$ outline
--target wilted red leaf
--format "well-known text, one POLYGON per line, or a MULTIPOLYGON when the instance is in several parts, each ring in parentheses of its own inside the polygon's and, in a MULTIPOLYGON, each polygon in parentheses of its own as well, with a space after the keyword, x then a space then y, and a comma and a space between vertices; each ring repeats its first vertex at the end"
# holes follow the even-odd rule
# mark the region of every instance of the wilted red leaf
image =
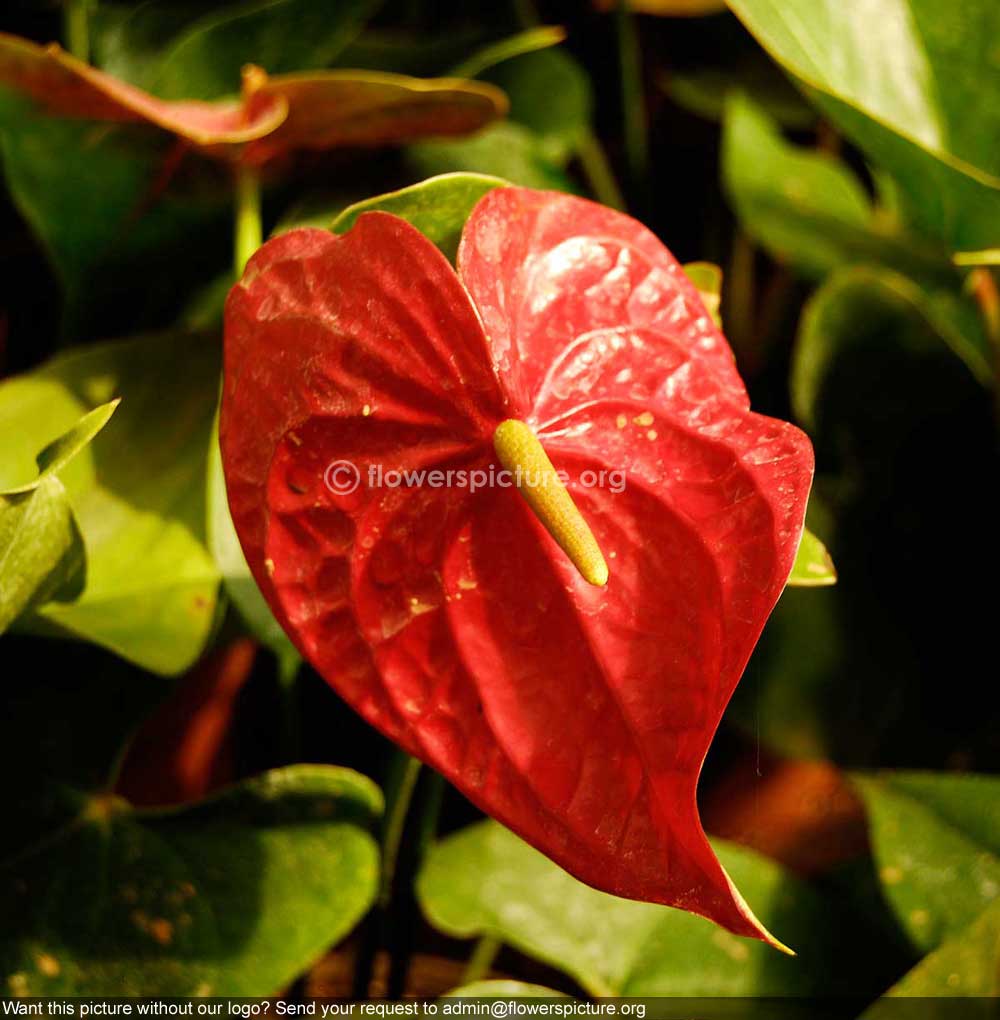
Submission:
POLYGON ((0 33, 0 83, 31 96, 54 115, 117 122, 146 122, 170 132, 200 148, 208 156, 259 164, 297 150, 323 150, 343 146, 375 146, 401 143, 422 137, 468 134, 506 112, 505 94, 489 84, 452 79, 425 79, 363 71, 320 71, 272 77, 252 65, 245 70, 240 99, 212 101, 165 101, 79 61, 54 44, 43 48, 25 39, 0 33))
POLYGON ((704 806, 704 819, 710 833, 748 846, 809 877, 865 854, 867 847, 867 823, 863 804, 842 772, 828 762, 780 759, 766 754, 762 760, 755 750, 752 763, 749 754, 715 785, 704 806))
POLYGON ((287 106, 280 96, 262 98, 250 108, 241 100, 206 102, 193 101, 165 101, 79 61, 54 44, 44 47, 15 36, 0 34, 0 83, 29 95, 52 113, 60 116, 120 122, 148 122, 202 147, 240 145, 273 131, 287 117, 287 106))
POLYGON ((473 132, 505 113, 508 104, 504 92, 487 84, 456 79, 421 79, 394 74, 349 70, 307 72, 269 77, 257 67, 245 71, 244 90, 254 103, 285 103, 290 114, 274 132, 249 146, 245 158, 256 164, 293 150, 324 150, 344 146, 368 147, 402 143, 427 136, 463 135, 473 132))
POLYGON ((236 779, 232 741, 232 723, 238 695, 249 678, 258 648, 250 639, 241 639, 213 652, 182 678, 170 695, 142 725, 131 741, 116 784, 116 791, 136 806, 160 806, 193 802, 236 779))
POLYGON ((457 274, 428 240, 398 217, 370 212, 341 238, 318 230, 290 231, 261 248, 227 302, 221 441, 232 514, 251 568, 273 610, 301 651, 367 720, 453 781, 469 798, 586 882, 619 895, 683 907, 747 936, 768 937, 732 885, 705 839, 694 800, 698 774, 721 715, 794 561, 812 472, 810 442, 793 426, 752 414, 728 347, 675 260, 651 233, 630 218, 570 196, 506 187, 483 197, 465 227, 457 274), (513 488, 370 486, 369 469, 491 469, 497 425, 511 417, 528 423, 559 470, 611 567, 606 587, 588 585, 513 488), (358 465, 361 485, 339 496, 323 480, 328 465, 342 459, 358 465), (605 486, 589 484, 585 471, 605 472, 605 486), (622 492, 609 476, 627 472, 622 492))

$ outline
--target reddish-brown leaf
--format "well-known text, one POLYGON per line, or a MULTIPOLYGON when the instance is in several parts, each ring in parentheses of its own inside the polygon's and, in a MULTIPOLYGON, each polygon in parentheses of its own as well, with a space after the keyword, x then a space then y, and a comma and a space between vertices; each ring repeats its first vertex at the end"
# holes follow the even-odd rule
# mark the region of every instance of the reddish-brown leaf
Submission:
POLYGON ((275 131, 251 145, 246 154, 247 161, 261 163, 289 152, 299 150, 325 150, 344 146, 369 147, 403 143, 424 137, 462 135, 473 132, 505 113, 508 105, 503 92, 488 84, 457 79, 420 79, 395 74, 354 70, 315 71, 269 77, 257 67, 246 70, 243 89, 252 103, 285 104, 290 114, 275 131))
POLYGON ((54 44, 44 47, 15 36, 0 34, 0 83, 31 96, 50 112, 59 116, 121 122, 146 122, 170 132, 202 148, 239 146, 274 131, 287 115, 287 105, 280 96, 263 97, 250 107, 241 99, 211 102, 186 101, 165 101, 79 61, 54 44))

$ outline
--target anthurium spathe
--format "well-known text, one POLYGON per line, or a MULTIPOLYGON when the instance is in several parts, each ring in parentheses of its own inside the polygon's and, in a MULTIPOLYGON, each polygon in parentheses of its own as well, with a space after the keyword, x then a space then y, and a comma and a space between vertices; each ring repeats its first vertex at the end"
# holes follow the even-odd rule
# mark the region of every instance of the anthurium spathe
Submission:
POLYGON ((724 872, 703 834, 695 799, 698 774, 720 717, 793 564, 814 464, 808 438, 789 424, 753 414, 728 346, 675 260, 654 235, 632 219, 576 197, 502 187, 481 198, 464 228, 456 271, 423 235, 396 216, 373 211, 341 237, 309 228, 272 239, 253 259, 227 303, 221 443, 232 515, 251 569, 267 600, 300 651, 367 720, 450 779, 469 798, 581 879, 608 892, 695 911, 740 934, 770 940, 724 872), (489 484, 506 467, 514 484, 489 484))
POLYGON ((53 115, 116 122, 144 122, 163 129, 212 158, 258 165, 303 149, 321 150, 344 146, 369 146, 399 143, 427 136, 461 135, 476 130, 506 112, 506 96, 493 86, 459 79, 420 79, 402 75, 351 70, 306 72, 269 77, 263 69, 248 65, 241 82, 232 83, 238 98, 208 101, 193 99, 166 101, 68 55, 56 44, 43 47, 22 38, 0 33, 0 83, 30 96, 53 115))

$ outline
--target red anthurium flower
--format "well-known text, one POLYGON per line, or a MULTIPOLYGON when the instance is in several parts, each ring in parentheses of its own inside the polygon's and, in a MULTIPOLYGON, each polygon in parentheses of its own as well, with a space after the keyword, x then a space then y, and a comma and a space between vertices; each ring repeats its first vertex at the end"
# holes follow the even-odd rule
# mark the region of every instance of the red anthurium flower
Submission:
POLYGON ((369 212, 344 236, 299 229, 272 240, 253 258, 227 304, 221 442, 233 517, 251 568, 265 596, 298 648, 362 715, 404 748, 442 772, 468 797, 587 883, 623 896, 674 905, 709 917, 734 932, 770 940, 724 872, 702 832, 695 796, 699 771, 720 717, 791 568, 799 540, 813 465, 810 443, 795 427, 751 413, 729 349, 675 260, 653 235, 634 220, 576 197, 505 187, 483 197, 465 226, 456 272, 430 242, 400 218, 369 212))

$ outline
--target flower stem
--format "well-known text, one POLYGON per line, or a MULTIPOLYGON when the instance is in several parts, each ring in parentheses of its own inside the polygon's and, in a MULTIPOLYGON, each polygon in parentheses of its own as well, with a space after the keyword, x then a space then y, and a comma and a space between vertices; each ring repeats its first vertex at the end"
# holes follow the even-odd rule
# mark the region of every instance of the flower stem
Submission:
POLYGON ((381 830, 381 878, 374 910, 366 920, 358 956, 354 967, 352 997, 356 999, 368 998, 377 956, 384 943, 393 906, 393 893, 405 825, 421 768, 421 762, 398 750, 392 758, 386 783, 386 808, 381 830))
POLYGON ((580 166, 593 194, 602 204, 621 211, 625 210, 626 202, 602 145, 592 129, 588 128, 579 141, 577 150, 580 166))
POLYGON ((390 801, 385 818, 382 833, 382 873, 378 904, 384 909, 390 902, 405 822, 422 765, 417 759, 404 755, 402 760, 394 763, 395 774, 390 781, 390 801))
POLYGON ((260 246, 262 241, 260 178, 256 167, 239 164, 236 169, 235 180, 234 253, 234 269, 236 279, 240 278, 249 259, 260 246))
POLYGON ((478 981, 486 976, 489 972, 495 959, 502 947, 500 940, 489 934, 479 939, 474 948, 462 976, 461 985, 467 985, 478 981))
POLYGON ((69 52, 78 59, 84 62, 90 62, 89 11, 92 0, 65 0, 64 13, 64 41, 69 52))
POLYGON ((649 181, 649 152, 642 70, 641 49, 634 19, 628 7, 628 0, 617 0, 615 19, 621 82, 621 95, 625 148, 631 186, 644 200, 649 181))

